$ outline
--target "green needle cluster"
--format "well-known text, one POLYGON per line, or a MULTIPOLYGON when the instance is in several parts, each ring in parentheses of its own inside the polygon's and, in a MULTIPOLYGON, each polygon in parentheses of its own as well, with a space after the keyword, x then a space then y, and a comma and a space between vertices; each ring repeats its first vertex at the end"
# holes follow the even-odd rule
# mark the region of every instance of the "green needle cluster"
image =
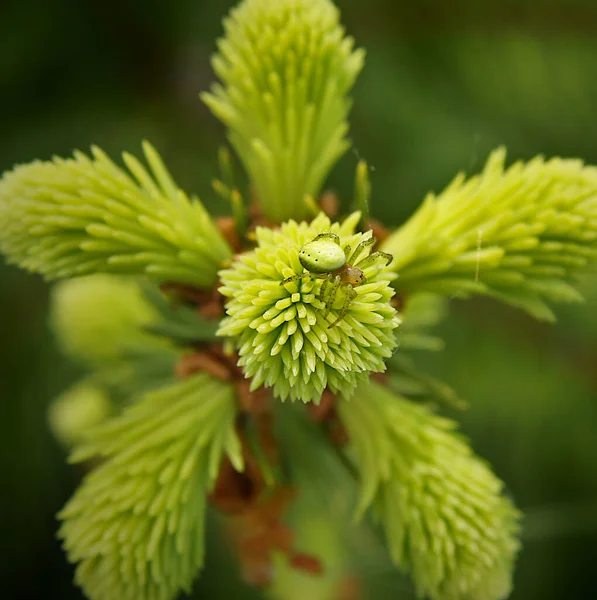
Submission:
POLYGON ((72 159, 56 158, 48 163, 39 161, 16 167, 13 171, 5 173, 0 183, 0 248, 12 263, 52 279, 107 272, 134 275, 147 275, 158 281, 170 281, 192 284, 206 289, 214 285, 220 264, 232 254, 230 249, 201 203, 195 198, 191 199, 175 184, 156 151, 147 142, 143 146, 151 173, 131 154, 123 154, 129 173, 115 164, 98 148, 92 148, 92 158, 78 151, 72 159))
POLYGON ((211 93, 202 96, 215 115, 227 126, 230 141, 238 154, 254 187, 264 214, 270 219, 279 222, 290 218, 303 219, 310 214, 304 198, 316 197, 329 171, 350 146, 347 139, 348 125, 346 120, 351 104, 348 94, 364 64, 364 51, 353 49, 353 40, 345 35, 339 23, 339 10, 328 0, 244 0, 224 22, 226 36, 218 42, 218 52, 213 59, 213 67, 222 83, 214 86, 211 93))
POLYGON ((240 363, 254 390, 262 385, 272 387, 276 398, 319 402, 325 388, 349 397, 357 384, 367 378, 370 372, 382 372, 397 343, 394 331, 399 322, 396 311, 388 304, 394 294, 390 283, 395 275, 385 268, 385 260, 376 261, 364 270, 367 281, 353 289, 358 294, 337 326, 329 327, 340 313, 344 300, 340 292, 333 307, 326 316, 325 303, 319 298, 322 281, 303 269, 299 260, 299 249, 320 234, 326 232, 337 233, 342 246, 349 244, 353 249, 371 234, 354 233, 361 214, 355 213, 340 224, 332 222, 322 213, 310 223, 289 221, 278 230, 258 228, 256 232, 257 248, 240 256, 230 268, 219 273, 223 284, 219 291, 229 299, 226 305, 227 316, 222 322, 218 333, 231 339, 240 356, 240 363), (299 274, 299 279, 285 285, 281 281, 299 274))
POLYGON ((385 532, 391 556, 397 566, 411 573, 419 596, 439 600, 496 600, 507 597, 511 588, 511 574, 518 547, 518 512, 503 494, 503 484, 454 431, 455 423, 430 412, 424 405, 418 405, 392 393, 378 384, 370 383, 360 386, 351 401, 339 403, 339 411, 350 436, 358 462, 361 480, 360 515, 371 506, 385 532))
POLYGON ((163 341, 145 332, 144 327, 157 320, 157 313, 145 299, 137 281, 112 275, 99 274, 61 281, 54 285, 51 295, 50 323, 62 347, 63 352, 70 357, 91 366, 108 366, 120 360, 127 351, 136 348, 150 348, 163 347, 163 341))
POLYGON ((113 412, 114 408, 108 394, 90 380, 82 380, 73 385, 54 400, 48 410, 48 423, 53 434, 65 448, 69 448, 83 441, 87 433, 107 419, 113 412))
POLYGON ((235 404, 234 389, 203 374, 143 396, 131 407, 96 430, 74 453, 71 460, 77 462, 100 458, 102 463, 86 476, 81 486, 60 514, 63 523, 60 533, 70 560, 77 563, 76 580, 92 600, 174 600, 182 590, 188 591, 204 560, 204 527, 206 496, 214 484, 222 458, 227 455, 238 470, 243 468, 240 445, 234 430, 235 404))
POLYGON ((436 292, 444 295, 466 297, 475 294, 489 295, 526 310, 536 318, 551 321, 556 319, 545 301, 562 302, 578 301, 583 299, 570 282, 571 276, 597 257, 597 168, 585 165, 579 160, 555 158, 547 161, 538 157, 527 163, 519 162, 505 169, 506 151, 502 148, 493 152, 481 174, 468 179, 461 173, 438 197, 430 193, 411 219, 384 242, 383 249, 395 255, 400 276, 396 284, 399 290, 436 292))

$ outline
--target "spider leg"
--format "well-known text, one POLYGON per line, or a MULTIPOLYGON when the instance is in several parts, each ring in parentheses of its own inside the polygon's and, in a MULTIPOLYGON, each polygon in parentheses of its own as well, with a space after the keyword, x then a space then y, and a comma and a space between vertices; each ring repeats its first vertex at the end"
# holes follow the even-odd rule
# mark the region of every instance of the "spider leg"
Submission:
POLYGON ((295 275, 285 279, 281 281, 279 285, 281 286, 285 286, 287 284, 298 280, 302 278, 303 275, 302 274, 300 275, 295 275))
POLYGON ((320 278, 324 279, 324 280, 321 285, 320 289, 319 298, 320 301, 323 301, 324 299, 325 292, 330 282, 330 278, 329 274, 324 274, 326 275, 322 277, 321 276, 317 277, 320 278))
POLYGON ((360 256, 364 249, 374 244, 376 240, 372 237, 368 239, 361 242, 356 248, 349 261, 351 265, 356 266, 358 257, 360 256))
POLYGON ((313 242, 325 238, 329 238, 334 240, 339 246, 340 244, 340 239, 338 235, 334 233, 329 232, 325 232, 318 235, 311 241, 313 242))
POLYGON ((362 270, 372 264, 380 258, 386 259, 386 267, 393 261, 393 256, 390 254, 385 252, 377 251, 372 254, 358 263, 358 267, 362 270))
POLYGON ((357 295, 357 293, 354 289, 349 283, 346 283, 341 286, 345 289, 346 296, 344 304, 339 316, 328 326, 328 330, 329 329, 337 325, 345 316, 351 303, 357 295))
POLYGON ((330 311, 334 303, 338 290, 341 285, 341 277, 337 274, 334 279, 331 291, 326 302, 326 309, 323 316, 326 318, 330 311))
POLYGON ((347 244, 343 249, 345 256, 346 262, 348 262, 348 259, 352 250, 351 251, 351 246, 347 244))

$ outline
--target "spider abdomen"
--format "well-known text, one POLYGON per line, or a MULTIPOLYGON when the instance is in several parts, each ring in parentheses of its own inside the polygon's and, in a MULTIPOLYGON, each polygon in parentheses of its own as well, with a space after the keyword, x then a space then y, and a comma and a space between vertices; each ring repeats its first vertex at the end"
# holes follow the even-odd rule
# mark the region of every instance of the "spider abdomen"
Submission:
MULTIPOLYGON (((380 258, 385 259, 388 266, 393 258, 390 254, 379 251, 362 257, 363 252, 375 244, 374 238, 368 237, 361 241, 353 252, 350 245, 342 247, 339 235, 332 232, 323 232, 318 235, 310 242, 303 245, 298 252, 298 257, 302 267, 316 279, 323 279, 319 291, 319 300, 324 303, 325 308, 323 316, 326 320, 339 292, 344 293, 344 303, 339 315, 332 323, 328 325, 328 329, 336 326, 345 316, 351 304, 358 294, 354 289, 367 281, 363 269, 372 264, 380 258)), ((280 285, 284 286, 302 278, 304 274, 296 274, 281 280, 280 285)))
POLYGON ((299 252, 299 260, 302 266, 309 271, 316 274, 331 273, 344 267, 346 262, 346 258, 345 253, 341 246, 326 239, 315 240, 304 245, 299 252))

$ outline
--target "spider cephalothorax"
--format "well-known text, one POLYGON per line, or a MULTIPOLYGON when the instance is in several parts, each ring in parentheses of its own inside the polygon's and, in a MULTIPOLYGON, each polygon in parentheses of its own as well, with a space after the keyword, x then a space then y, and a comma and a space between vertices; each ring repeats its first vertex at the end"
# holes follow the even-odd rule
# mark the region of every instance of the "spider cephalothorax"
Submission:
MULTIPOLYGON (((299 260, 301 264, 313 277, 324 280, 320 286, 319 299, 326 304, 324 318, 328 315, 335 301, 339 290, 345 292, 345 301, 339 316, 327 328, 335 327, 345 316, 351 303, 357 295, 354 289, 366 281, 364 269, 380 258, 386 259, 388 265, 393 261, 393 255, 383 252, 375 252, 367 256, 360 258, 364 250, 375 243, 375 239, 371 237, 361 242, 354 250, 348 245, 341 247, 339 235, 329 232, 318 234, 311 242, 302 246, 299 252, 299 260)), ((283 280, 280 285, 285 285, 302 277, 302 275, 296 275, 283 280)))

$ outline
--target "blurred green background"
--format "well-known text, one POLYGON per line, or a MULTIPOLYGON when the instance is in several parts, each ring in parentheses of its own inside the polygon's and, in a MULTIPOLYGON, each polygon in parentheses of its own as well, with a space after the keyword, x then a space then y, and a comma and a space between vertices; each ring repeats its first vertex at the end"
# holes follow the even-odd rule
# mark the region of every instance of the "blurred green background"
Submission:
MULTIPOLYGON (((597 4, 593 0, 455 1, 339 0, 347 28, 368 51, 367 65, 355 91, 352 118, 354 148, 334 171, 329 184, 347 199, 351 196, 354 167, 360 155, 373 165, 374 215, 393 225, 405 220, 429 189, 439 191, 458 170, 477 171, 493 147, 506 144, 511 159, 529 158, 536 154, 576 156, 597 164, 597 4)), ((221 29, 220 19, 233 3, 228 0, 135 1, 3 0, 0 17, 0 171, 36 158, 45 159, 98 144, 115 157, 122 149, 138 152, 141 138, 152 140, 184 189, 198 193, 210 207, 221 210, 209 187, 223 130, 197 98, 213 79, 208 60, 221 29)), ((472 405, 460 418, 476 450, 492 464, 520 506, 527 511, 525 545, 517 569, 515 599, 586 600, 597 596, 593 556, 597 538, 597 279, 588 276, 582 283, 587 305, 558 309, 559 323, 554 327, 538 324, 521 314, 488 301, 454 302, 440 332, 448 343, 444 354, 420 357, 422 365, 454 386, 472 405)), ((0 599, 70 599, 82 597, 70 582, 72 574, 55 539, 55 514, 75 487, 79 473, 65 465, 64 454, 48 433, 45 419, 48 402, 77 376, 75 368, 59 356, 47 327, 48 288, 40 279, 0 265, 0 599)), ((215 541, 196 596, 212 598, 246 597, 215 541)), ((371 599, 412 598, 382 567, 371 574, 371 599)))

